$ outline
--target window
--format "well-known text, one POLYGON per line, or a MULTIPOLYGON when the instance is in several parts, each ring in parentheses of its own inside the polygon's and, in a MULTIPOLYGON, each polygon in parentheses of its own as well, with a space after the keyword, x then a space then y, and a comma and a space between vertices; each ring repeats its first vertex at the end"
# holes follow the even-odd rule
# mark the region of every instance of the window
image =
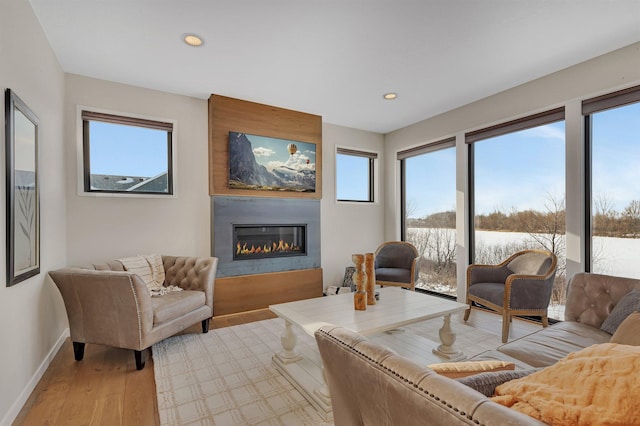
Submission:
POLYGON ((583 113, 586 117, 587 153, 587 170, 591 171, 587 178, 590 185, 587 195, 590 210, 587 214, 587 223, 591 223, 587 231, 588 253, 586 257, 590 263, 587 268, 591 272, 636 278, 640 278, 640 266, 636 260, 640 247, 640 188, 637 184, 640 178, 638 166, 640 159, 640 86, 583 102, 583 113))
POLYGON ((419 277, 415 287, 455 297, 457 291, 456 264, 456 171, 455 138, 399 152, 397 159, 401 161, 402 203, 402 239, 413 244, 420 254, 419 277))
POLYGON ((564 109, 558 109, 467 134, 466 139, 470 147, 471 187, 472 231, 472 249, 471 256, 473 263, 497 264, 515 252, 526 249, 544 249, 554 252, 558 258, 558 267, 548 317, 563 319, 566 286, 565 219, 565 138, 564 109))
POLYGON ((83 129, 83 182, 84 191, 90 193, 173 194, 172 152, 173 123, 121 116, 84 110, 81 114, 83 129))
POLYGON ((374 176, 375 164, 377 157, 376 153, 355 150, 338 147, 336 155, 336 197, 337 201, 367 202, 374 202, 374 176))

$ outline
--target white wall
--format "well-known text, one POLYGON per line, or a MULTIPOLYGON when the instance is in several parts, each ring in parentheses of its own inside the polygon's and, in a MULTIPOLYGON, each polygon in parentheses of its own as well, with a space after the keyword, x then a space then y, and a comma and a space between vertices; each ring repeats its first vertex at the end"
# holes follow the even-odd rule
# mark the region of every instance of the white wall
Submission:
MULTIPOLYGON (((453 136, 457 136, 457 236, 458 255, 468 252, 468 231, 464 227, 468 216, 467 162, 466 147, 464 143, 464 133, 473 130, 564 105, 566 113, 566 161, 567 179, 566 183, 567 243, 567 275, 584 270, 583 248, 584 240, 583 206, 584 202, 583 179, 584 152, 583 145, 583 120, 578 114, 580 110, 580 102, 584 99, 640 84, 640 42, 624 48, 508 90, 385 135, 385 168, 387 176, 397 176, 399 163, 396 159, 396 151, 453 136)), ((385 184, 385 204, 398 207, 387 211, 385 218, 385 238, 390 239, 397 238, 400 213, 398 203, 399 183, 389 178, 385 184)), ((461 300, 464 296, 464 274, 467 258, 458 260, 458 295, 461 300)))
POLYGON ((351 254, 374 252, 384 240, 383 228, 384 224, 384 187, 385 174, 383 170, 383 135, 324 123, 323 128, 323 198, 321 204, 322 260, 324 287, 341 284, 346 266, 353 266, 351 254), (378 152, 379 156, 377 173, 378 189, 377 200, 374 204, 364 203, 336 203, 335 168, 336 146, 378 152))
MULTIPOLYGON (((68 242, 67 247, 68 263, 74 265, 97 262, 147 252, 160 252, 169 254, 210 255, 210 198, 208 194, 208 132, 207 101, 69 74, 66 79, 65 129, 67 173, 66 177, 68 242), (77 162, 77 105, 176 120, 178 130, 177 151, 178 165, 177 170, 178 198, 132 198, 80 196, 77 190, 78 177, 77 162)), ((323 198, 321 203, 322 263, 325 286, 340 283, 346 266, 351 266, 351 253, 373 252, 383 240, 383 168, 379 167, 377 179, 379 183, 378 202, 369 206, 356 203, 335 203, 335 146, 377 151, 382 158, 383 151, 383 135, 329 124, 323 124, 323 198)))
MULTIPOLYGON (((2 112, 4 109, 4 90, 11 87, 39 118, 39 161, 41 232, 41 273, 7 289, 6 278, 4 232, 1 246, 0 279, 0 341, 2 345, 0 352, 0 425, 10 424, 18 413, 63 340, 67 322, 62 300, 56 288, 47 275, 47 271, 66 265, 65 248, 66 244, 63 126, 64 75, 30 5, 27 0, 0 0, 0 84, 3 94, 2 112)), ((0 211, 0 224, 5 225, 5 171, 0 174, 0 197, 2 204, 0 211)), ((3 169, 5 140, 4 114, 1 114, 0 146, 3 169)))
MULTIPOLYGON (((191 255, 210 255, 210 204, 208 192, 207 101, 73 75, 64 75, 27 0, 0 0, 0 86, 14 89, 40 118, 41 238, 41 274, 11 288, 0 285, 0 316, 2 349, 0 357, 0 425, 10 423, 17 414, 62 341, 67 323, 62 299, 45 272, 69 264, 83 264, 146 252, 191 255), (79 196, 77 192, 77 137, 76 108, 78 104, 97 108, 177 120, 177 198, 127 198, 79 196)), ((385 136, 328 124, 323 125, 322 261, 325 287, 340 282, 353 253, 373 252, 382 241, 398 238, 399 205, 396 151, 452 135, 458 135, 458 150, 463 150, 460 137, 465 131, 559 105, 574 109, 581 98, 640 83, 640 43, 629 47, 397 131, 385 136), (373 204, 335 203, 335 145, 379 151, 380 156, 378 203, 373 204)), ((577 140, 580 134, 579 123, 568 123, 567 167, 575 168, 581 153, 577 140)), ((466 169, 458 173, 458 211, 464 211, 466 169)), ((567 216, 575 216, 580 202, 580 196, 568 195, 567 216)), ((581 194, 580 178, 569 177, 566 194, 581 194)), ((3 172, 0 176, 1 199, 5 200, 3 172)), ((579 232, 580 226, 569 224, 568 232, 579 232)), ((5 262, 0 262, 0 277, 5 277, 5 262)), ((568 246, 568 255, 575 257, 576 249, 568 246)), ((458 157, 459 169, 466 157, 461 153, 458 157)), ((2 207, 0 223, 5 219, 2 207)), ((572 259, 580 267, 580 258, 572 259)))
POLYGON ((65 111, 67 215, 68 240, 67 251, 69 265, 77 265, 99 262, 137 254, 151 253, 210 256, 210 198, 208 194, 208 106, 206 100, 177 95, 75 75, 66 74, 66 100, 65 111), (78 181, 77 156, 78 150, 77 105, 171 120, 177 120, 175 143, 177 151, 177 169, 175 173, 177 197, 149 198, 105 197, 78 195, 77 185, 78 181))

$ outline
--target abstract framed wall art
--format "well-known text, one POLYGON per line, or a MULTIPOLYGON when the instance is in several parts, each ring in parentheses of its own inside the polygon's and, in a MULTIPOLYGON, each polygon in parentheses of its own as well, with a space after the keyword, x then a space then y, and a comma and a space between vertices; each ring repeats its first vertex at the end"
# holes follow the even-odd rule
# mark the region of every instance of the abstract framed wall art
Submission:
POLYGON ((271 191, 288 191, 313 193, 316 189, 316 145, 312 143, 275 138, 230 131, 229 136, 229 188, 271 191))
POLYGON ((6 133, 5 144, 6 178, 6 224, 7 286, 11 286, 40 273, 40 216, 38 170, 38 140, 39 120, 30 108, 10 89, 5 90, 5 129, 6 133))

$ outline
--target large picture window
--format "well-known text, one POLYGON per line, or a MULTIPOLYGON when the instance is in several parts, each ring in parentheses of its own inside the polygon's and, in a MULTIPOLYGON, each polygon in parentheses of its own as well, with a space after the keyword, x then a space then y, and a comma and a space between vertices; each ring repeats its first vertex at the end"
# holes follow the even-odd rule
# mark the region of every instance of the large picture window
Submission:
POLYGON ((588 268, 591 272, 636 278, 640 278, 640 265, 637 261, 637 255, 640 251, 640 186, 636 184, 640 179, 640 170, 638 166, 640 159, 640 88, 635 88, 588 100, 583 103, 583 113, 586 117, 588 164, 590 187, 588 194, 590 213, 586 216, 591 225, 587 231, 590 238, 588 258, 590 262, 588 268))
POLYGON ((83 127, 83 176, 84 192, 91 193, 168 194, 173 194, 172 148, 173 142, 173 123, 121 116, 90 111, 82 111, 81 115, 83 127))
POLYGON ((398 157, 401 163, 403 224, 402 228, 403 240, 412 243, 420 253, 419 272, 416 288, 449 295, 455 297, 457 288, 456 269, 456 204, 455 139, 452 138, 435 143, 399 152, 398 157))
POLYGON ((540 114, 467 134, 466 138, 470 146, 470 159, 473 169, 471 191, 473 215, 472 250, 471 256, 473 263, 498 264, 517 251, 528 249, 544 249, 555 253, 558 258, 558 266, 549 313, 550 318, 563 319, 566 287, 565 218, 565 139, 564 110, 554 110, 540 114))

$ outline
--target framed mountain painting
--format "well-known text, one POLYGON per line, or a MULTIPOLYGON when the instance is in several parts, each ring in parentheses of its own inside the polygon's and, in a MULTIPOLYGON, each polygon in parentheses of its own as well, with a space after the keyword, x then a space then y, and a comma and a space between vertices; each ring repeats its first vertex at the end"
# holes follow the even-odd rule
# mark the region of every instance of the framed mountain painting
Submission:
POLYGON ((315 192, 316 186, 316 146, 312 143, 261 136, 231 131, 229 135, 229 188, 275 191, 315 192))

